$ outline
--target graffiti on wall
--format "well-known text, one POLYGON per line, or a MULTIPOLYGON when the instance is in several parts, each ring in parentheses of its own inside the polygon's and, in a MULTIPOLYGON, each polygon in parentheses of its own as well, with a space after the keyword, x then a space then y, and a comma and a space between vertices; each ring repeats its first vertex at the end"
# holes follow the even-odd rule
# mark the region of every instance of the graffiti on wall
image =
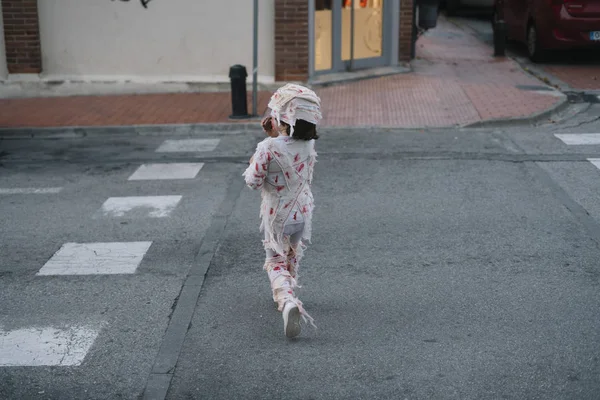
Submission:
MULTIPOLYGON (((141 5, 145 8, 147 9, 148 7, 148 3, 149 3, 153 0, 140 0, 141 5)), ((124 2, 128 2, 131 0, 120 0, 118 1, 124 2)), ((114 1, 116 0, 112 0, 110 1, 114 1)))

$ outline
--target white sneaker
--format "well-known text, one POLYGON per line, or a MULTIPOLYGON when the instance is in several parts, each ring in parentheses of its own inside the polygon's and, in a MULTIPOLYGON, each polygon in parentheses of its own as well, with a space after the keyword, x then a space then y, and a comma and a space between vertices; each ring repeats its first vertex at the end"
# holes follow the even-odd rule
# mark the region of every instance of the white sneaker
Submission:
POLYGON ((286 302, 283 310, 284 330, 285 335, 289 338, 293 338, 299 335, 301 331, 300 318, 300 312, 298 306, 292 302, 286 302))

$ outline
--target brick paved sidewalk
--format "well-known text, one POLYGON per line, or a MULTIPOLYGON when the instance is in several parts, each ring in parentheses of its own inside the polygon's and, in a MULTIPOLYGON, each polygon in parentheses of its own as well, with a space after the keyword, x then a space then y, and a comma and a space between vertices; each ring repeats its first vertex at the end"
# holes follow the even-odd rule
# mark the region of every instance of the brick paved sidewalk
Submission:
POLYGON ((595 65, 572 65, 567 64, 559 65, 547 65, 543 67, 543 70, 557 78, 569 86, 570 89, 575 90, 600 90, 600 62, 595 65))
POLYGON ((328 125, 364 125, 413 127, 426 126, 437 127, 471 123, 496 119, 525 117, 547 110, 562 101, 557 91, 534 91, 525 89, 543 88, 539 80, 523 71, 517 63, 507 58, 498 59, 493 57, 493 49, 480 41, 473 35, 440 18, 437 28, 429 32, 417 42, 417 60, 413 61, 414 73, 360 82, 337 87, 327 88, 319 92, 324 102, 328 125))
MULTIPOLYGON (((561 98, 548 92, 538 92, 518 88, 527 86, 540 87, 540 81, 523 72, 513 60, 492 58, 492 49, 478 40, 471 34, 440 18, 438 27, 418 40, 418 59, 413 62, 414 72, 315 89, 323 100, 324 126, 444 127, 502 118, 524 117, 547 110, 560 102, 561 98)), ((232 122, 227 118, 231 111, 230 93, 206 93, 152 94, 117 96, 81 96, 0 100, 0 127, 116 126, 125 125, 206 123, 232 122)), ((265 109, 270 93, 262 91, 259 95, 259 113, 265 109)))

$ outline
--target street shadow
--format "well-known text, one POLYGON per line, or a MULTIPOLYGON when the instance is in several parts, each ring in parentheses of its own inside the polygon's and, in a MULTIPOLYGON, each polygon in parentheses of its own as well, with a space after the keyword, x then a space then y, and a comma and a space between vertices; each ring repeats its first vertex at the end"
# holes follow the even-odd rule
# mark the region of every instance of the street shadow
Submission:
POLYGON ((479 19, 484 19, 488 21, 491 19, 494 10, 490 7, 464 7, 457 11, 451 16, 448 16, 444 5, 440 6, 440 10, 447 18, 458 17, 470 18, 479 19))

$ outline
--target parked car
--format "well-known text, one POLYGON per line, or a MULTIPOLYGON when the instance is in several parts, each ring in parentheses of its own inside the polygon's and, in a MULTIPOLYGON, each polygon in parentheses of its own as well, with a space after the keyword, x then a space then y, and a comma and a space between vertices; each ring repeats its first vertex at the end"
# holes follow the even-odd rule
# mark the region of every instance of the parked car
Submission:
POLYGON ((507 39, 521 42, 527 45, 528 54, 531 60, 535 62, 543 61, 550 50, 571 49, 591 49, 600 50, 600 0, 495 0, 493 23, 503 19, 506 24, 506 31, 507 39))
POLYGON ((494 0, 443 0, 440 4, 446 8, 446 14, 450 16, 455 15, 460 8, 466 7, 483 8, 492 9, 494 5, 494 0))

